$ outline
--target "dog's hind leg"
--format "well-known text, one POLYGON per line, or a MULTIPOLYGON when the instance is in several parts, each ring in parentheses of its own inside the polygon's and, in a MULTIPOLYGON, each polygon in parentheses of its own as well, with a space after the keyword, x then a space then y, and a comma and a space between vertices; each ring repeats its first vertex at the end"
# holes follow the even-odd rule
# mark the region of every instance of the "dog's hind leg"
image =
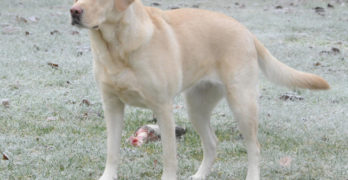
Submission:
POLYGON ((258 96, 258 76, 257 61, 250 60, 245 64, 240 66, 233 72, 229 72, 225 71, 225 74, 222 74, 226 88, 226 95, 228 103, 230 107, 233 112, 238 125, 244 139, 247 150, 248 158, 248 165, 247 180, 259 180, 260 176, 259 170, 260 148, 257 137, 258 127, 258 104, 257 100, 258 96))
POLYGON ((216 157, 216 151, 217 139, 214 132, 211 128, 210 123, 210 118, 212 110, 221 99, 224 93, 222 85, 213 84, 209 82, 203 82, 190 89, 185 95, 189 113, 189 117, 195 129, 200 136, 203 147, 203 160, 197 172, 190 178, 196 180, 200 180, 205 179, 210 172, 212 166, 216 157))

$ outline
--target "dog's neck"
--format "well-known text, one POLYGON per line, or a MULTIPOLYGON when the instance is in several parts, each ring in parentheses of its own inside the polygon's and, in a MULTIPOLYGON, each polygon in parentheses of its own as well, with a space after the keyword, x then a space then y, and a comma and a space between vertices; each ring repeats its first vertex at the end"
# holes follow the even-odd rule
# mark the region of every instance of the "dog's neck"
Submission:
POLYGON ((119 58, 123 59, 127 58, 128 54, 138 49, 139 48, 152 37, 153 31, 154 28, 150 18, 141 2, 137 0, 129 6, 124 12, 116 12, 108 18, 108 20, 100 26, 99 31, 108 48, 110 48, 111 52, 115 52, 115 51, 119 54, 119 58))

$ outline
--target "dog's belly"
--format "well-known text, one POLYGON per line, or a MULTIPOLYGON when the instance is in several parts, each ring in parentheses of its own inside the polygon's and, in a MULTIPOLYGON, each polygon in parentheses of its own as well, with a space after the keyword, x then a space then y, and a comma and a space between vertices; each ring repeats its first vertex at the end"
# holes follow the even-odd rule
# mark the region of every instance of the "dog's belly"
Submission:
POLYGON ((124 90, 116 89, 116 93, 122 102, 124 103, 132 106, 145 108, 147 107, 146 104, 145 99, 143 95, 140 91, 130 89, 124 90))

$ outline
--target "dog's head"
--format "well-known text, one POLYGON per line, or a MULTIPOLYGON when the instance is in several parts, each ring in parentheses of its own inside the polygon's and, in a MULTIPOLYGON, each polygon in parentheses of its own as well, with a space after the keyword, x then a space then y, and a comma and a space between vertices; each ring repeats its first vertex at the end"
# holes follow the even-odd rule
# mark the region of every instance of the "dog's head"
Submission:
POLYGON ((74 3, 70 10, 72 21, 72 25, 76 25, 82 27, 93 29, 97 29, 101 24, 109 20, 117 18, 116 16, 124 11, 132 4, 134 0, 74 0, 74 3))

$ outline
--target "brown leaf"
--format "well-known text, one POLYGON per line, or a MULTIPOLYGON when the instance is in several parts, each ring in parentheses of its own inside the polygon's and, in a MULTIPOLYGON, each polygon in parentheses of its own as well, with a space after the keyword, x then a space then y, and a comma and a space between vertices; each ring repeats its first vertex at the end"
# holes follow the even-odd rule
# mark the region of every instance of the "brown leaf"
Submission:
POLYGON ((322 64, 319 62, 317 62, 313 65, 316 66, 320 66, 322 64))
POLYGON ((161 4, 157 2, 155 2, 150 5, 154 6, 160 6, 161 4))
POLYGON ((91 106, 89 105, 91 104, 89 100, 85 99, 83 99, 81 103, 82 104, 87 106, 91 106))
POLYGON ((26 36, 30 35, 30 32, 26 31, 25 34, 26 36))
POLYGON ((174 6, 172 7, 169 8, 173 10, 176 9, 180 9, 180 7, 176 6, 174 6))
POLYGON ((60 66, 58 64, 52 63, 48 62, 50 63, 47 63, 49 66, 55 69, 56 69, 60 66))
POLYGON ((285 94, 279 97, 280 100, 288 101, 286 100, 294 101, 299 100, 300 101, 305 99, 303 97, 291 94, 285 94))
POLYGON ((16 21, 20 23, 26 23, 29 21, 25 18, 20 16, 16 16, 16 21))
POLYGON ((74 35, 78 35, 81 34, 77 31, 72 31, 71 34, 74 35))
POLYGON ((330 50, 335 54, 339 54, 340 53, 340 49, 334 47, 330 50))
POLYGON ((280 166, 285 167, 289 167, 291 165, 292 159, 292 158, 287 156, 282 158, 279 160, 279 162, 280 166))
POLYGON ((282 9, 284 8, 280 5, 279 5, 274 8, 276 9, 282 9))
POLYGON ((4 107, 9 108, 10 104, 9 99, 2 99, 1 102, 4 107))
POLYGON ((7 154, 3 152, 2 155, 2 159, 5 160, 9 160, 9 158, 7 154))
POLYGON ((315 7, 314 9, 317 14, 324 16, 325 14, 325 9, 322 7, 315 7))
POLYGON ((50 34, 52 35, 56 34, 60 34, 61 33, 57 30, 53 30, 55 31, 51 31, 50 34))

